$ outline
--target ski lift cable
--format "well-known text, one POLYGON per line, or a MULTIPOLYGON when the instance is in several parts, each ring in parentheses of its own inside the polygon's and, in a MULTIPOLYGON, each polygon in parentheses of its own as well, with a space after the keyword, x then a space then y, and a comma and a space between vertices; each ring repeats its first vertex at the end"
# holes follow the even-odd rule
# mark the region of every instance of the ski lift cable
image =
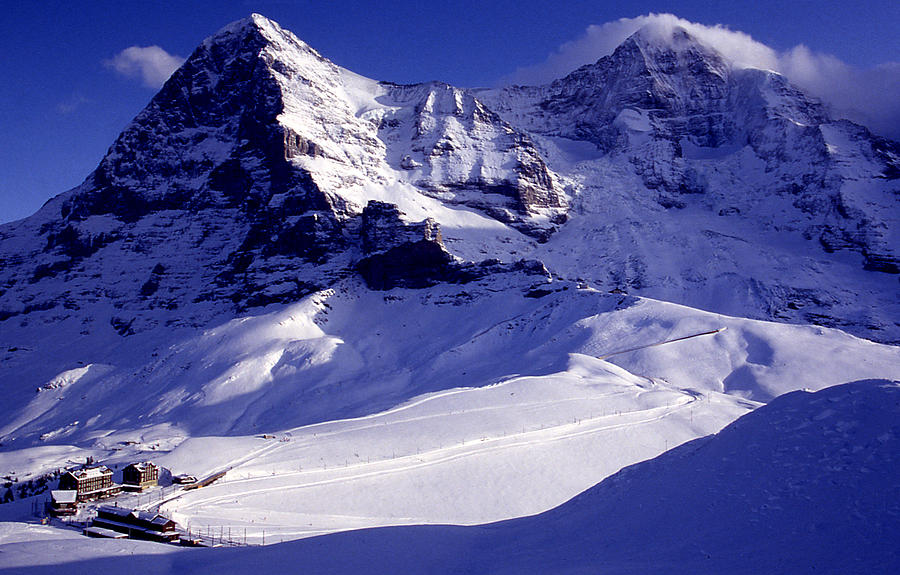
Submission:
POLYGON ((639 350, 663 345, 676 342, 707 335, 713 335, 725 331, 727 327, 722 327, 717 329, 700 333, 693 334, 644 345, 617 351, 595 357, 598 359, 604 360, 610 357, 639 350))

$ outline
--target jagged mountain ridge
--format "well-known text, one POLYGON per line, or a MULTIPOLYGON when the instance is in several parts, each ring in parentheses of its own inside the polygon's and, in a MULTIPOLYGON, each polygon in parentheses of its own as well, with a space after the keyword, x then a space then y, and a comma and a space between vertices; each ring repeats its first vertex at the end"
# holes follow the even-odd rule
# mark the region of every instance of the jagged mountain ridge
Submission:
MULTIPOLYGON (((373 186, 402 188, 383 159, 386 147, 378 137, 386 107, 374 102, 375 97, 392 100, 391 92, 409 92, 402 87, 383 86, 340 69, 265 17, 255 16, 228 26, 202 44, 112 146, 103 161, 81 186, 50 201, 35 217, 4 229, 3 304, 4 318, 42 309, 77 307, 110 298, 115 306, 135 309, 168 308, 191 315, 185 304, 205 303, 221 311, 223 301, 249 307, 295 299, 353 271, 354 263, 370 253, 394 249, 393 236, 407 234, 398 212, 371 210, 369 219, 362 216, 373 186), (381 246, 363 245, 366 225, 395 227, 395 234, 381 234, 381 246), (366 116, 355 83, 361 83, 377 113, 375 119, 366 116), (92 268, 116 268, 98 287, 92 268), (378 212, 395 219, 384 222, 371 220, 378 212), (46 286, 60 278, 61 286, 46 286)), ((509 171, 479 152, 474 158, 487 174, 470 179, 463 160, 454 161, 455 172, 436 156, 451 151, 446 128, 431 126, 432 142, 418 146, 432 170, 426 176, 430 190, 464 188, 467 182, 500 189, 496 209, 488 198, 481 205, 523 225, 539 202, 532 199, 539 185, 518 174, 535 174, 550 187, 550 177, 537 154, 530 152, 509 171)), ((425 264, 442 269, 455 262, 440 246, 440 233, 418 238, 434 246, 418 250, 425 264)), ((515 132, 495 116, 484 114, 461 131, 495 123, 504 137, 515 138, 515 132)), ((420 116, 434 95, 427 91, 405 103, 420 116)), ((548 204, 561 205, 559 198, 550 188, 548 204)), ((410 283, 399 277, 389 285, 410 283)), ((472 215, 476 225, 486 218, 472 215)))
MULTIPOLYGON (((792 197, 792 204, 809 222, 803 232, 809 238, 818 239, 827 251, 850 247, 864 254, 866 268, 896 273, 896 204, 882 200, 876 211, 863 206, 874 194, 862 199, 844 187, 844 181, 858 178, 840 172, 849 149, 838 150, 838 141, 859 144, 858 154, 872 163, 870 175, 876 179, 896 179, 899 147, 847 122, 833 122, 822 105, 789 84, 783 76, 767 70, 733 67, 715 50, 700 43, 684 29, 661 30, 651 26, 638 31, 608 56, 542 88, 513 88, 486 96, 528 131, 592 143, 609 156, 624 155, 648 189, 657 193, 657 201, 665 207, 685 207, 685 196, 710 193, 713 184, 696 161, 718 157, 722 159, 749 146, 754 160, 764 162, 766 194, 792 197)), ((743 172, 754 171, 744 160, 738 169, 743 172)), ((736 206, 724 205, 724 212, 735 210, 736 206)))
POLYGON ((849 122, 831 120, 824 106, 789 84, 784 77, 771 71, 737 67, 679 27, 649 26, 638 31, 611 54, 546 86, 505 88, 478 94, 513 124, 533 134, 544 146, 550 167, 579 182, 569 225, 536 252, 555 272, 596 280, 622 289, 726 313, 839 326, 881 341, 896 341, 897 317, 896 279, 898 235, 898 147, 849 122), (610 255, 585 250, 574 254, 568 246, 585 240, 604 247, 610 255), (859 275, 859 268, 885 273, 859 275))
POLYGON ((257 15, 228 26, 203 43, 114 144, 96 171, 79 187, 52 200, 34 217, 2 227, 0 315, 7 323, 57 317, 111 302, 116 312, 90 312, 86 324, 112 327, 124 336, 158 321, 158 310, 171 311, 166 321, 199 325, 217 313, 296 299, 360 270, 373 287, 414 286, 479 277, 493 268, 464 263, 495 258, 505 263, 536 256, 553 273, 579 278, 603 288, 642 293, 736 315, 832 325, 881 341, 898 341, 896 277, 860 268, 896 273, 897 147, 848 122, 830 122, 825 111, 775 73, 734 67, 684 31, 640 30, 610 56, 543 87, 474 91, 438 84, 404 86, 375 82, 340 68, 270 20, 257 15), (372 226, 395 231, 372 234, 372 226))

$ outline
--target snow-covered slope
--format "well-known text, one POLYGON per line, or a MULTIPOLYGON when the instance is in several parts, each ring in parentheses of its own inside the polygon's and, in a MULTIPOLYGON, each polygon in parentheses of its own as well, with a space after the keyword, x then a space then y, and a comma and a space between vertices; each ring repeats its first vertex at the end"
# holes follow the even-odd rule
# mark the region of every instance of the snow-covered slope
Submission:
MULTIPOLYGON (((895 572, 900 565, 896 541, 900 533, 898 447, 900 384, 877 379, 836 386, 814 393, 794 392, 746 415, 716 435, 691 442, 647 462, 629 467, 557 508, 539 515, 476 527, 414 526, 355 531, 258 548, 185 551, 128 541, 101 542, 72 539, 52 530, 10 524, 0 532, 0 545, 7 570, 26 569, 31 573, 57 572, 60 568, 84 572, 107 565, 115 554, 115 566, 140 564, 144 572, 245 573, 252 570, 289 571, 299 566, 318 573, 598 573, 800 573, 895 572)), ((473 485, 460 477, 457 484, 473 485)))
POLYGON ((610 357, 612 362, 643 376, 662 378, 677 387, 731 393, 763 402, 792 389, 821 387, 864 377, 900 377, 900 349, 863 341, 831 329, 742 320, 655 301, 603 293, 520 273, 497 274, 463 286, 443 286, 386 293, 369 291, 354 279, 274 311, 221 322, 198 332, 159 327, 99 346, 92 336, 79 336, 81 321, 58 321, 53 341, 30 339, 26 330, 4 363, 4 376, 34 383, 12 388, 2 408, 0 439, 8 447, 33 445, 37 440, 114 446, 117 431, 173 425, 177 436, 249 434, 370 413, 397 405, 414 396, 457 387, 481 387, 516 375, 541 376, 565 370, 571 353, 596 356, 726 327, 728 331, 704 338, 610 357))
MULTIPOLYGON (((801 573, 894 572, 900 565, 900 557, 895 542, 900 534, 900 469, 897 420, 900 411, 900 384, 883 381, 864 381, 830 388, 812 395, 800 391, 780 398, 735 422, 718 435, 693 442, 653 460, 629 468, 554 510, 542 515, 478 528, 405 528, 352 533, 294 543, 241 554, 228 551, 210 571, 264 563, 274 568, 300 556, 309 568, 322 573, 384 573, 408 570, 432 573, 596 573, 801 573)), ((185 565, 197 559, 184 555, 185 565)))
MULTIPOLYGON (((900 412, 900 383, 874 379, 833 387, 811 395, 802 391, 786 395, 735 422, 718 435, 693 442, 652 461, 625 470, 562 507, 534 520, 544 528, 539 532, 524 521, 508 526, 512 531, 529 532, 537 539, 527 542, 514 535, 510 540, 544 550, 555 548, 546 539, 565 541, 581 537, 579 546, 601 561, 606 554, 639 569, 659 570, 676 565, 683 571, 780 572, 891 572, 900 565, 900 554, 893 543, 900 534, 900 493, 898 416, 900 412)), ((558 546, 555 558, 541 553, 551 564, 564 562, 568 553, 558 546)), ((501 561, 496 571, 505 572, 501 561)))
POLYGON ((186 527, 246 530, 251 541, 261 542, 265 530, 272 541, 362 527, 426 523, 475 524, 542 512, 559 504, 622 468, 717 430, 772 397, 800 388, 817 389, 866 376, 900 378, 900 350, 829 329, 733 318, 662 302, 602 292, 520 273, 495 275, 463 286, 442 285, 416 290, 368 291, 355 279, 270 312, 227 321, 202 331, 154 329, 128 337, 130 344, 98 350, 66 333, 79 325, 60 323, 58 344, 40 346, 58 362, 31 361, 37 354, 26 347, 4 373, 42 382, 4 403, 0 473, 25 481, 88 457, 116 466, 149 456, 172 472, 203 476, 228 469, 224 482, 171 499, 161 507, 186 527), (68 354, 74 367, 57 373, 53 367, 68 354))
MULTIPOLYGON (((152 456, 172 471, 199 474, 228 470, 223 483, 155 503, 187 525, 245 528, 261 543, 261 530, 288 539, 361 527, 422 523, 480 523, 544 512, 625 467, 717 430, 748 411, 787 392, 871 378, 900 379, 897 235, 900 148, 851 123, 832 121, 823 107, 771 71, 741 68, 680 28, 643 28, 612 54, 547 86, 468 90, 439 83, 405 86, 371 80, 339 67, 275 23, 255 14, 206 39, 127 128, 84 184, 51 200, 35 216, 0 227, 0 472, 22 482, 88 457, 114 465, 152 456)), ((410 536, 426 545, 432 534, 486 542, 481 532, 440 529, 410 536)), ((556 546, 523 526, 520 541, 556 546)), ((571 540, 581 540, 549 519, 541 519, 571 540)))

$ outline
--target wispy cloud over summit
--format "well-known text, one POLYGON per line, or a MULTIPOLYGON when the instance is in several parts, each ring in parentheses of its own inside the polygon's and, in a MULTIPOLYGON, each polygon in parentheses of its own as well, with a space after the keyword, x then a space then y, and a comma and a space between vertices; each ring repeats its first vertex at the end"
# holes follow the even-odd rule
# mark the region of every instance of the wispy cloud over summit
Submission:
POLYGON ((156 89, 160 88, 176 69, 184 62, 184 58, 170 54, 161 47, 154 45, 145 47, 133 46, 125 49, 103 63, 108 67, 127 77, 140 78, 145 86, 156 89))
POLYGON ((802 44, 783 52, 775 50, 746 34, 721 25, 709 26, 688 21, 671 14, 651 14, 632 18, 624 18, 603 24, 588 26, 583 36, 562 45, 539 64, 520 68, 504 80, 508 84, 543 84, 565 75, 577 68, 609 55, 627 38, 638 30, 645 27, 661 32, 671 31, 674 27, 682 27, 703 43, 715 49, 736 66, 773 70, 784 75, 793 83, 830 105, 835 115, 857 121, 888 137, 900 140, 900 62, 887 62, 870 69, 856 68, 831 55, 815 52, 802 44))

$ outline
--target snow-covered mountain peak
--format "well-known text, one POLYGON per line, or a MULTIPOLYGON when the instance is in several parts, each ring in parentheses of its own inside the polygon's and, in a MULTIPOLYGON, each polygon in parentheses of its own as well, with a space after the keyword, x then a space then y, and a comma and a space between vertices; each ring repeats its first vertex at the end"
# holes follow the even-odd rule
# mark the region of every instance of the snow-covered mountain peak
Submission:
MULTIPOLYGON (((674 25, 668 25, 658 22, 650 22, 639 29, 625 40, 611 56, 616 57, 615 52, 631 49, 632 45, 639 48, 647 64, 653 65, 657 64, 656 60, 669 55, 674 54, 690 63, 700 60, 708 66, 719 68, 728 63, 720 52, 691 33, 685 27, 674 25)), ((692 72, 697 70, 687 69, 692 72)))
POLYGON ((254 13, 247 17, 233 22, 225 26, 201 43, 202 48, 209 48, 217 44, 225 44, 237 41, 251 45, 253 39, 262 40, 267 43, 290 45, 311 51, 324 60, 321 55, 291 32, 282 28, 278 23, 258 13, 254 13))
MULTIPOLYGON (((861 127, 831 120, 824 106, 774 72, 750 66, 715 33, 663 22, 637 30, 611 54, 543 87, 510 87, 479 95, 485 103, 517 127, 542 138, 552 160, 548 166, 579 181, 570 212, 571 225, 548 244, 547 252, 568 252, 559 244, 590 236, 594 245, 621 245, 602 267, 617 289, 649 289, 659 298, 670 299, 669 290, 683 281, 689 304, 742 315, 749 306, 781 318, 802 316, 805 321, 830 323, 845 298, 807 299, 819 288, 808 284, 808 265, 825 254, 845 249, 863 256, 850 266, 891 273, 897 272, 897 171, 891 144, 874 138, 861 127), (758 232, 780 236, 769 248, 803 251, 803 266, 773 269, 774 252, 758 260, 762 267, 750 273, 746 265, 768 249, 748 238, 758 232), (659 262, 644 267, 660 253, 668 253, 673 243, 655 244, 660 233, 685 246, 683 263, 704 252, 706 261, 677 270, 659 262), (704 228, 718 248, 689 238, 691 229, 704 228), (723 250, 720 233, 742 238, 723 250), (694 291, 699 277, 702 285, 721 284, 710 293, 694 291), (734 297, 744 301, 733 308, 721 304, 734 297), (746 232, 731 234, 739 221, 747 224, 746 232), (741 256, 747 240, 755 251, 741 256), (727 270, 718 265, 735 255, 727 270)), ((884 282, 877 308, 896 307, 895 282, 867 273, 861 286, 884 282)), ((568 273, 582 275, 598 261, 598 254, 586 249, 583 256, 566 257, 568 273)), ((867 337, 879 338, 897 328, 893 322, 865 321, 868 326, 881 325, 867 337)), ((828 283, 844 281, 823 268, 828 283)), ((847 287, 848 294, 867 287, 847 287)))
POLYGON ((561 190, 529 137, 490 112, 464 89, 384 85, 336 66, 291 34, 265 18, 254 16, 229 25, 202 43, 117 139, 94 172, 80 186, 51 200, 36 216, 1 232, 6 240, 0 248, 0 318, 61 307, 72 310, 106 301, 130 310, 121 324, 106 311, 91 311, 92 321, 118 324, 126 335, 162 321, 193 324, 236 304, 241 307, 293 300, 362 268, 381 287, 406 284, 405 273, 416 286, 459 275, 455 256, 476 262, 496 254, 469 240, 496 233, 510 245, 497 254, 506 261, 517 260, 516 249, 548 234, 565 210, 561 190), (372 226, 391 231, 377 247, 365 241, 372 226), (372 200, 398 206, 363 213, 372 200), (459 102, 459 114, 437 101, 459 102), (150 309, 173 312, 163 321, 150 309), (447 227, 445 246, 440 228, 447 227))
POLYGON ((216 33, 202 42, 191 58, 202 57, 206 54, 213 53, 227 60, 236 60, 253 67, 259 59, 279 82, 282 91, 288 91, 284 81, 301 75, 308 80, 314 80, 318 77, 337 74, 341 69, 291 32, 282 28, 275 22, 259 14, 254 14, 225 26, 216 33))
POLYGON ((126 334, 160 321, 194 325, 224 310, 291 301, 364 269, 378 287, 422 285, 469 276, 452 267, 463 261, 541 259, 554 274, 588 279, 607 289, 630 290, 736 315, 856 326, 858 332, 893 342, 896 327, 875 316, 895 305, 883 278, 866 278, 862 288, 832 272, 828 252, 847 250, 861 254, 839 260, 854 270, 896 271, 896 156, 890 146, 848 123, 832 123, 820 106, 775 73, 736 68, 688 27, 648 27, 631 36, 614 53, 547 86, 478 92, 438 83, 399 85, 374 81, 339 67, 269 19, 256 15, 229 25, 205 40, 118 138, 95 171, 79 187, 52 200, 34 217, 0 229, 0 319, 58 310, 64 317, 95 303, 114 301, 116 311, 92 312, 92 321, 126 334), (861 288, 877 303, 863 316, 838 301, 861 288), (811 287, 800 258, 829 280, 811 287), (148 311, 162 309, 174 316, 163 320, 148 311), (705 261, 713 255, 727 262, 718 267, 705 261))

